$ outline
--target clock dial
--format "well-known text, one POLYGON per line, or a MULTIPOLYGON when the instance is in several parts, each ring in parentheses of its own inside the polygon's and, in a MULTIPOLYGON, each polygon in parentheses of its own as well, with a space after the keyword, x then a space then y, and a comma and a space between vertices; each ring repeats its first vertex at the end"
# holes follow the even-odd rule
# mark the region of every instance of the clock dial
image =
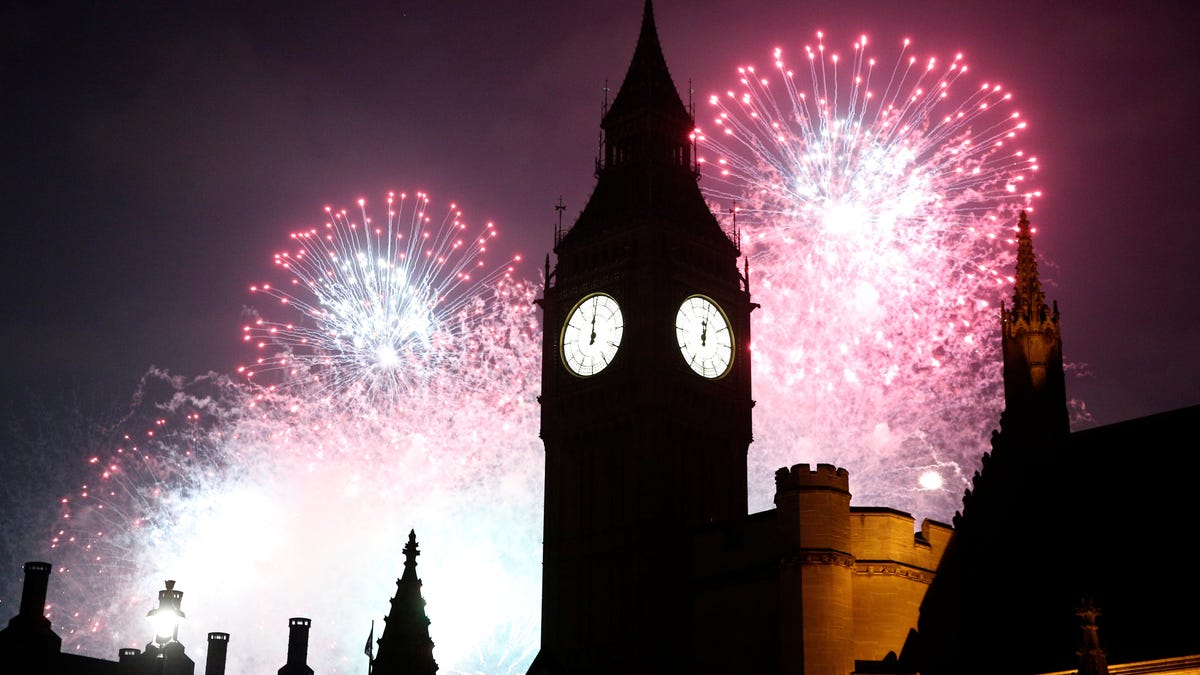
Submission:
POLYGON ((729 371, 734 356, 734 341, 732 328, 723 310, 708 297, 693 294, 682 303, 676 317, 676 330, 679 347, 686 363, 698 374, 706 378, 715 379, 722 377, 729 371))
POLYGON ((612 296, 601 293, 593 293, 580 300, 570 312, 562 330, 560 351, 564 365, 574 374, 585 377, 597 374, 611 363, 619 348, 623 333, 623 317, 618 303, 612 296))

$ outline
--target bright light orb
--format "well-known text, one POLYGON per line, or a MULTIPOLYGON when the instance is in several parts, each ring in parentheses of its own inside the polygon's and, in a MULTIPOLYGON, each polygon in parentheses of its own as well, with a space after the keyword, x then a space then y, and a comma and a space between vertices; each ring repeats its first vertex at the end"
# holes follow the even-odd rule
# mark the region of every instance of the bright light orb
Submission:
POLYGON ((941 475, 936 471, 931 470, 922 473, 919 479, 919 484, 922 490, 935 491, 942 489, 944 482, 941 475))

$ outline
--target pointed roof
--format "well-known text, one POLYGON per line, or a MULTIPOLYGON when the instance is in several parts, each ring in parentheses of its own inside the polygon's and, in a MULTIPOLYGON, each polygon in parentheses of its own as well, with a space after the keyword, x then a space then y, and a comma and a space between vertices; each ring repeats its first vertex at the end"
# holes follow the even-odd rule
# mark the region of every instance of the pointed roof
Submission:
POLYGON ((410 530, 408 541, 403 550, 405 556, 404 571, 401 578, 398 583, 406 582, 410 584, 416 583, 419 588, 420 582, 416 575, 416 557, 420 554, 415 537, 415 530, 410 530))
POLYGON ((1004 362, 1005 411, 1001 421, 1001 429, 1007 433, 1040 435, 1047 438, 1069 432, 1070 425, 1065 388, 1065 372, 1062 357, 1062 345, 1057 302, 1048 307, 1040 279, 1033 247, 1031 226, 1026 211, 1021 211, 1018 223, 1016 272, 1011 311, 1001 303, 1001 333, 1004 362))
POLYGON ((628 71, 615 99, 604 118, 601 126, 606 129, 640 113, 651 110, 658 113, 690 120, 690 116, 679 96, 669 71, 659 40, 656 28, 651 0, 646 0, 639 38, 628 71))
POLYGON ((697 240, 703 240, 736 256, 738 248, 721 229, 698 188, 692 136, 695 127, 694 120, 680 98, 668 69, 659 40, 651 1, 646 0, 638 40, 627 72, 618 93, 601 122, 603 132, 602 153, 597 162, 597 185, 573 226, 557 239, 555 249, 557 253, 619 229, 654 220, 661 226, 697 240))
POLYGON ((434 644, 429 635, 429 620, 425 612, 425 603, 421 591, 422 583, 416 573, 416 559, 419 553, 414 530, 410 530, 408 540, 403 550, 405 556, 404 571, 397 581, 396 595, 392 598, 389 614, 384 618, 385 624, 382 635, 378 640, 378 656, 374 659, 372 672, 376 675, 433 675, 438 669, 432 653, 434 644))
POLYGON ((1045 295, 1040 283, 1036 259, 1033 248, 1030 223, 1026 211, 1021 211, 1018 224, 1016 280, 1013 293, 1013 312, 1019 316, 1028 317, 1045 306, 1045 295))

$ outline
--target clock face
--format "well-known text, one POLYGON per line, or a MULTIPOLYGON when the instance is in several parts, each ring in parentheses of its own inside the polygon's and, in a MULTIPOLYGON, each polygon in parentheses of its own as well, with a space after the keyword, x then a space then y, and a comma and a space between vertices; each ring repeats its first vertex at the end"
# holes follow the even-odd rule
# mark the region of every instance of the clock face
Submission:
POLYGON ((700 295, 693 295, 685 300, 678 311, 675 323, 679 347, 685 361, 697 373, 705 378, 714 379, 722 377, 729 371, 734 356, 734 340, 731 325, 723 310, 710 299, 700 295))
POLYGON ((564 365, 577 376, 587 377, 597 374, 611 363, 619 348, 623 333, 623 315, 617 302, 612 296, 602 293, 593 293, 580 300, 570 312, 562 330, 560 351, 564 365))

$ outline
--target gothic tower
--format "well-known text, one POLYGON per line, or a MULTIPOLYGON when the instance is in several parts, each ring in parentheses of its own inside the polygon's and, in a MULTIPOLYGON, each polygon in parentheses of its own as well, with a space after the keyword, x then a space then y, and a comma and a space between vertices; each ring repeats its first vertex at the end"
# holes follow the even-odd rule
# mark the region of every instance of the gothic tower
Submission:
POLYGON ((746 457, 751 438, 750 293, 738 266, 739 248, 719 225, 700 193, 694 153, 694 121, 674 86, 658 40, 651 3, 647 0, 637 44, 624 81, 602 120, 601 156, 597 158, 595 189, 571 229, 555 234, 556 265, 539 302, 544 316, 541 432, 546 454, 542 644, 531 673, 678 672, 690 653, 690 603, 687 591, 689 534, 705 525, 739 519, 747 512, 746 457))
POLYGON ((998 646, 1029 643, 1031 635, 1052 635, 1063 621, 1071 624, 1069 611, 1030 613, 1015 623, 1008 612, 996 612, 993 608, 1007 606, 1012 599, 1032 595, 1044 602, 1060 598, 1064 588, 1089 576, 1088 570, 1049 565, 1028 574, 1007 573, 1026 562, 1017 551, 1089 550, 1089 524, 1073 523, 1065 530, 1042 526, 1049 514, 1060 515, 1077 507, 1066 495, 1080 495, 1078 480, 1090 469, 1082 463, 1074 466, 1067 449, 1069 433, 1058 305, 1048 306, 1040 283, 1027 213, 1021 211, 1017 225, 1017 264, 1011 309, 1001 304, 1002 355, 1005 404, 998 431, 992 431, 991 445, 963 498, 963 510, 954 517, 955 534, 942 559, 935 578, 924 598, 918 628, 923 644, 919 670, 930 675, 1022 672, 1031 650, 998 650, 998 646), (1006 535, 1021 532, 1021 547, 1016 549, 1006 535))
POLYGON ((1004 430, 1009 433, 1059 436, 1069 432, 1059 314, 1056 301, 1052 309, 1046 305, 1045 296, 1041 286, 1032 243, 1031 228, 1026 213, 1022 210, 1018 225, 1018 247, 1016 277, 1011 310, 1002 305, 1001 312, 1005 405, 1004 430))
POLYGON ((421 591, 422 583, 416 573, 416 558, 419 554, 414 531, 410 531, 408 541, 403 550, 405 555, 404 571, 397 583, 396 595, 392 599, 389 614, 385 618, 385 627, 378 641, 378 656, 371 661, 371 672, 375 675, 434 675, 438 668, 433 657, 433 643, 429 634, 429 620, 425 611, 425 603, 421 591))

